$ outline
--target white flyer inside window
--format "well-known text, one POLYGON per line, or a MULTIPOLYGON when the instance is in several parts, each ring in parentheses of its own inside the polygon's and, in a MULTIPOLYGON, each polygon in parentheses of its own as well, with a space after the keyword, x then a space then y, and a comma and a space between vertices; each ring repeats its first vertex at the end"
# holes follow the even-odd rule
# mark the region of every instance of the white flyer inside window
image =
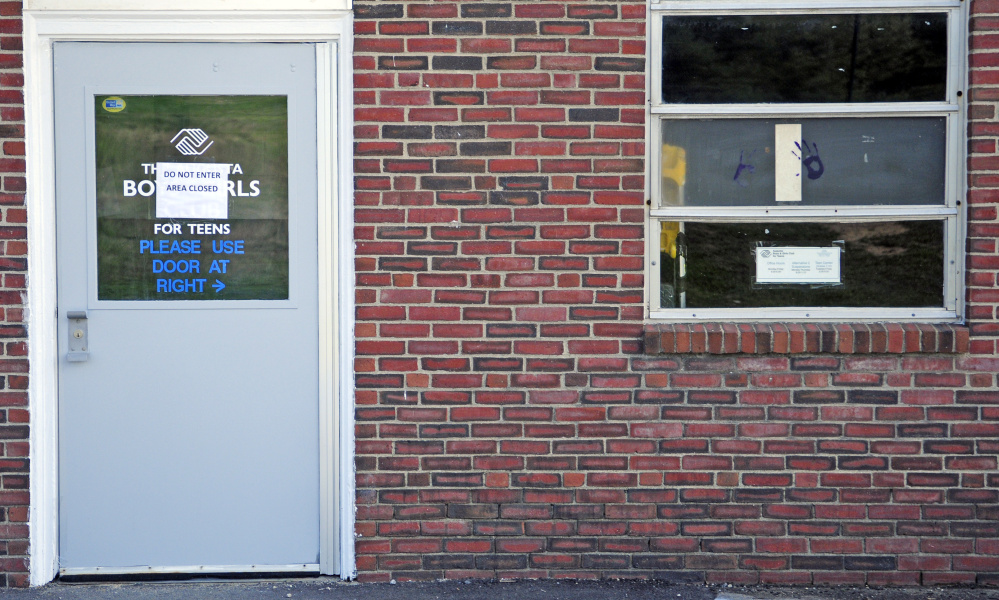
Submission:
POLYGON ((780 283, 799 284, 841 284, 841 248, 836 245, 826 247, 755 247, 756 265, 756 284, 776 284, 780 283))

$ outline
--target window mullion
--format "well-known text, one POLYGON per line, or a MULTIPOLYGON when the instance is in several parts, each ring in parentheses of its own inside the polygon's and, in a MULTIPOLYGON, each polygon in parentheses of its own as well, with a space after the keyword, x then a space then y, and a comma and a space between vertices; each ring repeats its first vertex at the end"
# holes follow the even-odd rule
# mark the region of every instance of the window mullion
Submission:
POLYGON ((876 221, 888 219, 927 220, 939 220, 957 217, 960 212, 955 208, 937 206, 921 207, 873 206, 851 207, 810 207, 806 208, 794 207, 767 206, 763 207, 668 207, 652 209, 649 214, 653 219, 672 220, 691 220, 724 222, 781 220, 789 222, 823 220, 849 222, 876 221))
POLYGON ((791 116, 810 117, 829 117, 846 116, 851 117, 903 115, 910 116, 942 116, 959 112, 961 104, 953 103, 868 103, 846 104, 681 104, 658 104, 654 102, 651 109, 652 115, 661 115, 673 118, 700 118, 704 117, 721 118, 755 117, 764 118, 768 117, 779 118, 791 116))
POLYGON ((813 13, 836 14, 931 11, 945 11, 961 7, 961 0, 811 0, 806 6, 799 0, 751 0, 744 2, 733 0, 674 0, 674 1, 651 3, 651 9, 654 17, 666 13, 673 15, 730 13, 749 14, 792 14, 813 13))

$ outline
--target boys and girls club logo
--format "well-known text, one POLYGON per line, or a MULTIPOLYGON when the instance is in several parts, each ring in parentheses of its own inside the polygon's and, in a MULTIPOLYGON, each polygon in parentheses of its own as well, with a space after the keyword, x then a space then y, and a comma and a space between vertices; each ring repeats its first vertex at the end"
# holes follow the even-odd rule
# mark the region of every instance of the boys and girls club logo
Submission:
MULTIPOLYGON (((201 128, 183 128, 169 141, 181 154, 187 156, 201 156, 214 142, 201 128)), ((107 97, 102 102, 102 107, 106 112, 115 113, 123 111, 127 105, 122 97, 107 97)))

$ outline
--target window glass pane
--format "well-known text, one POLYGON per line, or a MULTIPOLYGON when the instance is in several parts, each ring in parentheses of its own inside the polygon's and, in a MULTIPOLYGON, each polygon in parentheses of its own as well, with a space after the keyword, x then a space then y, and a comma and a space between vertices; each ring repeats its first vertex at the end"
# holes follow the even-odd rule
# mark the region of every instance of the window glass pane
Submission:
POLYGON ((943 221, 894 221, 878 223, 748 223, 660 222, 660 304, 662 308, 822 307, 940 307, 943 302, 943 221))
POLYGON ((287 96, 157 96, 98 96, 95 100, 96 180, 98 300, 273 300, 289 298, 288 159, 287 96))
POLYGON ((664 103, 785 103, 943 101, 946 94, 947 18, 944 13, 915 14, 835 14, 727 16, 663 16, 662 98, 664 103))
POLYGON ((880 118, 775 119, 676 119, 662 121, 662 203, 673 206, 727 206, 942 205, 945 201, 945 173, 946 119, 942 117, 880 118), (777 202, 778 175, 800 190, 800 202, 777 202), (801 139, 784 140, 782 148, 776 148, 778 124, 801 125, 801 139), (796 171, 778 170, 776 165, 778 155, 792 160, 796 171))

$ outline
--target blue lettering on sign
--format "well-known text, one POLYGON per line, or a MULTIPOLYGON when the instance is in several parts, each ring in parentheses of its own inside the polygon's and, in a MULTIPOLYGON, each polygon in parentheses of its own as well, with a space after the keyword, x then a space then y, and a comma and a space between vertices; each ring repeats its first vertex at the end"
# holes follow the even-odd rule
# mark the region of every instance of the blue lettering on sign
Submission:
POLYGON ((204 285, 207 279, 157 279, 157 293, 175 293, 196 292, 200 293, 204 292, 204 285))
POLYGON ((201 254, 201 240, 172 240, 162 239, 160 240, 140 240, 139 244, 140 254, 201 254))
POLYGON ((244 240, 212 240, 212 249, 215 254, 244 254, 244 240))
MULTIPOLYGON (((179 240, 159 239, 161 240, 139 240, 139 254, 162 255, 179 255, 202 254, 201 239, 179 240)), ((157 294, 182 293, 204 293, 208 279, 196 278, 156 278, 156 290, 157 294)), ((181 259, 153 258, 152 263, 152 272, 156 274, 201 274, 201 263, 199 259, 181 259)), ((245 255, 245 240, 212 240, 212 251, 217 255, 245 255)), ((192 233, 201 233, 203 228, 205 233, 228 233, 228 223, 223 228, 216 225, 188 224, 192 233)), ((213 258, 208 273, 226 274, 231 259, 213 258)), ((216 278, 209 286, 218 294, 228 286, 216 278)), ((174 233, 180 233, 178 225, 169 229, 174 233)), ((164 226, 163 233, 168 233, 164 226)))
POLYGON ((169 260, 153 259, 153 273, 200 273, 200 262, 197 260, 169 260))

